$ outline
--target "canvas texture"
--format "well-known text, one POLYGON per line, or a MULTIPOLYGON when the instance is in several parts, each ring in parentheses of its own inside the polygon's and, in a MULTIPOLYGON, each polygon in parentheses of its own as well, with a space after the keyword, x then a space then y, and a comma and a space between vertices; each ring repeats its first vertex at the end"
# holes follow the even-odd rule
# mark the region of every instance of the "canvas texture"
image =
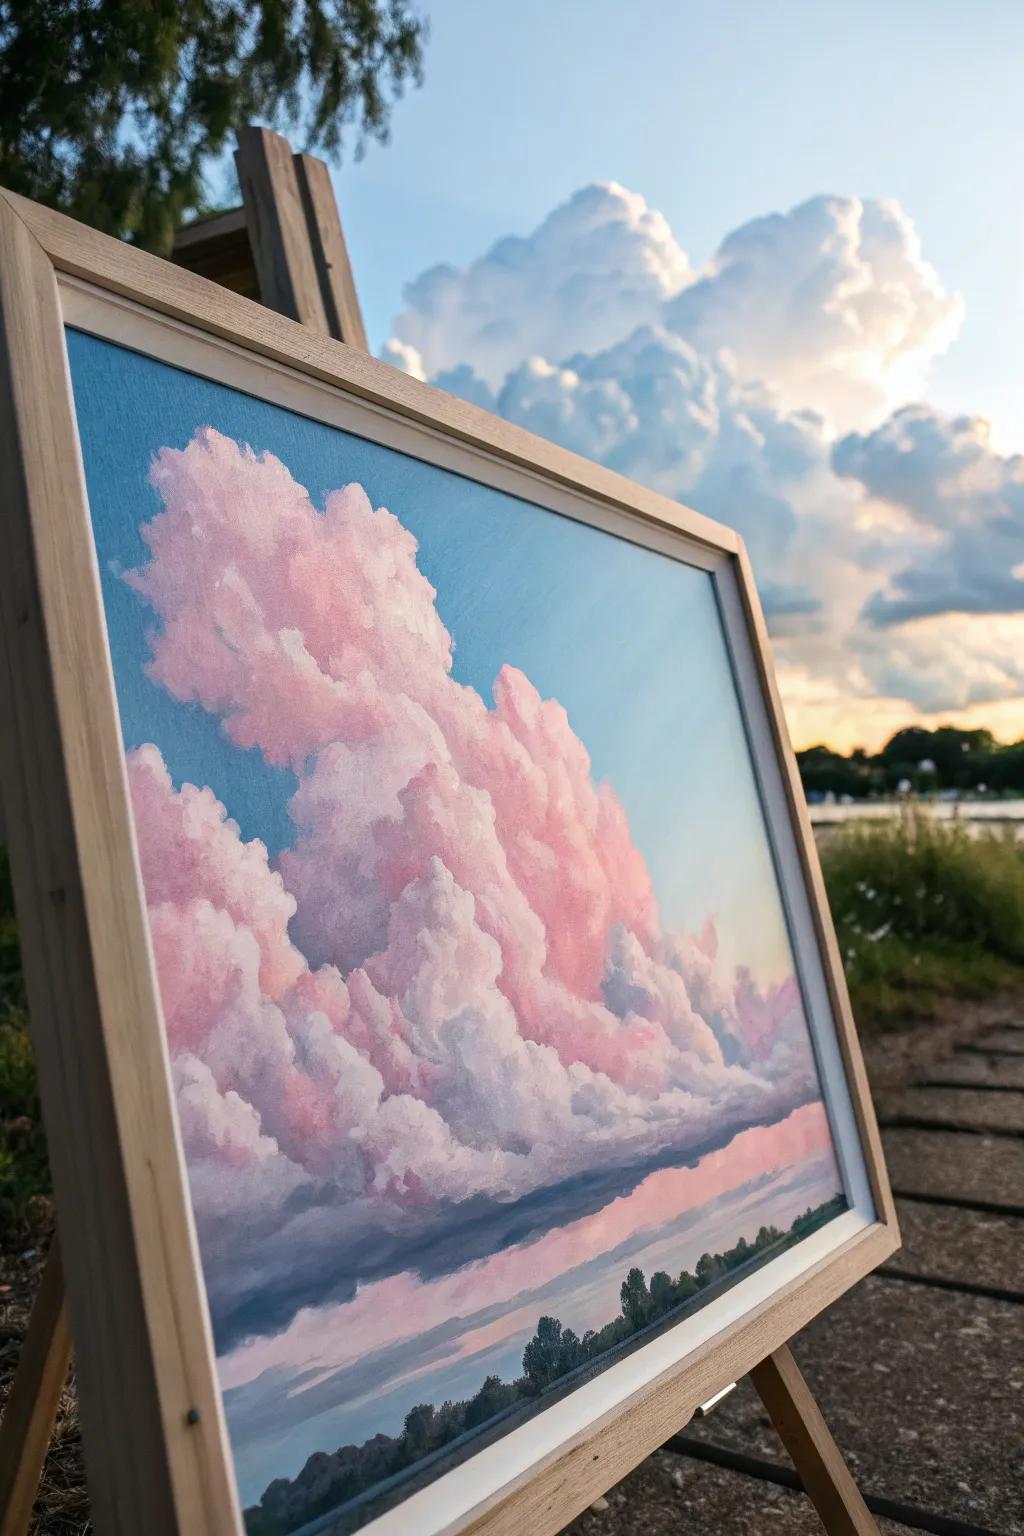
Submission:
POLYGON ((342 1536, 548 1406, 843 1211, 846 1204, 713 583, 708 573, 462 477, 73 330, 69 354, 145 890, 182 1137, 239 1488, 251 1536, 284 1536, 308 1527, 342 1536))

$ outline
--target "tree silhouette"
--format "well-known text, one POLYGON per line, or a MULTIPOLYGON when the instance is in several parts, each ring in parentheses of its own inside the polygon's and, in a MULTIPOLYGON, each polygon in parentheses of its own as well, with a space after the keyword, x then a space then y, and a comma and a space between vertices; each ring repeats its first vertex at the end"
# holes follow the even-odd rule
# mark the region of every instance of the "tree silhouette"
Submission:
POLYGON ((536 1333, 525 1348, 523 1356, 523 1367, 525 1375, 534 1391, 540 1392, 561 1374, 560 1351, 562 1329, 559 1320, 548 1316, 542 1316, 539 1320, 536 1333))
POLYGON ((635 1266, 629 1271, 620 1288, 621 1313, 634 1329, 642 1327, 648 1315, 650 1300, 643 1271, 635 1266))
POLYGON ((465 1412, 465 1427, 468 1429, 484 1423, 498 1414, 515 1401, 517 1394, 514 1385, 503 1383, 499 1377, 493 1374, 486 1377, 480 1389, 468 1403, 465 1412))
POLYGON ((700 1288, 699 1284, 695 1276, 684 1271, 676 1282, 676 1292, 677 1302, 682 1302, 691 1298, 697 1294, 700 1288))
POLYGON ((703 1253, 698 1260, 695 1272, 698 1285, 702 1287, 709 1285, 722 1273, 722 1265, 719 1256, 713 1256, 708 1253, 703 1253))
POLYGON ((417 1456, 425 1453, 430 1447, 434 1425, 435 1409, 431 1403, 414 1405, 406 1415, 403 1427, 403 1434, 410 1449, 417 1456))
POLYGON ((565 1375, 578 1367, 584 1359, 581 1341, 575 1332, 570 1327, 562 1330, 558 1359, 560 1375, 565 1375))
POLYGON ((650 1299, 654 1313, 661 1313, 667 1310, 676 1302, 676 1287, 668 1274, 660 1270, 652 1274, 650 1282, 650 1299))

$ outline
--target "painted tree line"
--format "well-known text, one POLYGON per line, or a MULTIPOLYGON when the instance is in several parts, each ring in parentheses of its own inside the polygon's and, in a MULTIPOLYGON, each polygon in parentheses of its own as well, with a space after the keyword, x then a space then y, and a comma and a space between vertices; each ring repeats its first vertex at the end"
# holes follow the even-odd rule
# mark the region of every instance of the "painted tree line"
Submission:
MULTIPOLYGON (((552 1316, 542 1316, 522 1356, 523 1374, 509 1383, 489 1374, 471 1399, 418 1404, 409 1409, 399 1436, 376 1435, 362 1444, 313 1454, 295 1479, 276 1478, 265 1491, 259 1504, 244 1512, 248 1536, 282 1536, 407 1470, 428 1456, 470 1436, 490 1422, 515 1409, 537 1411, 547 1391, 676 1312, 681 1314, 701 1293, 804 1238, 846 1209, 846 1199, 839 1193, 830 1200, 799 1215, 787 1231, 764 1224, 752 1241, 744 1238, 720 1254, 703 1253, 692 1272, 684 1270, 674 1279, 662 1270, 653 1273, 649 1283, 640 1267, 631 1268, 620 1286, 620 1314, 598 1330, 579 1335, 552 1316)), ((352 1531, 382 1511, 377 1500, 330 1527, 330 1536, 352 1531)))

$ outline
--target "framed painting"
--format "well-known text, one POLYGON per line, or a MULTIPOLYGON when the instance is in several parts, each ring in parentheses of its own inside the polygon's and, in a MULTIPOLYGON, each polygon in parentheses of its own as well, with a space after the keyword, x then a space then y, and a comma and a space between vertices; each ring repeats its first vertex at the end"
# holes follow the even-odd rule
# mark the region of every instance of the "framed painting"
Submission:
POLYGON ((80 1378, 82 1425, 100 1530, 278 1536, 554 1532, 690 1418, 696 1406, 758 1363, 897 1246, 894 1214, 849 1006, 746 554, 732 531, 236 296, 12 196, 0 209, 6 734, 2 775, 80 1378))

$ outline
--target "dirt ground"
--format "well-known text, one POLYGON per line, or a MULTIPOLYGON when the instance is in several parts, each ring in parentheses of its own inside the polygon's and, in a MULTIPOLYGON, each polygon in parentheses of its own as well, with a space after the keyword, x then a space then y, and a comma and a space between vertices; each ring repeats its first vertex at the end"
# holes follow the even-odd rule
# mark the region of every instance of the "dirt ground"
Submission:
MULTIPOLYGON (((93 1531, 85 1478, 73 1367, 63 1392, 35 1512, 34 1536, 85 1536, 93 1531)), ((10 1252, 0 1253, 0 1405, 5 1405, 45 1258, 47 1236, 41 1233, 39 1240, 10 1252)))

